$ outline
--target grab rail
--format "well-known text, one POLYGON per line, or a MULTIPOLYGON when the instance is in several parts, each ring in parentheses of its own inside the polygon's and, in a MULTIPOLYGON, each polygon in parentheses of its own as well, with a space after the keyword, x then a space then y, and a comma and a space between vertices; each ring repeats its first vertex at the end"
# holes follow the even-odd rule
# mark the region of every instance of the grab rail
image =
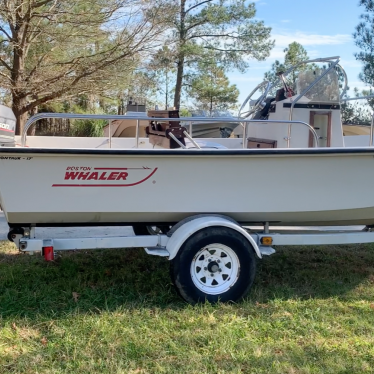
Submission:
MULTIPOLYGON (((39 113, 29 118, 25 125, 21 138, 21 145, 23 148, 26 144, 27 130, 37 121, 44 118, 85 119, 94 119, 98 120, 102 119, 110 121, 115 120, 137 120, 136 133, 136 148, 138 148, 139 142, 139 120, 146 121, 181 121, 190 122, 190 133, 192 130, 191 121, 214 122, 221 122, 223 121, 236 122, 240 124, 246 123, 243 127, 243 149, 245 146, 245 142, 247 126, 246 125, 252 122, 271 123, 284 123, 288 124, 291 122, 295 124, 301 124, 307 127, 313 135, 315 140, 315 147, 318 147, 318 136, 313 127, 306 123, 301 121, 288 121, 266 120, 245 120, 238 118, 217 118, 195 117, 166 118, 144 117, 121 115, 84 114, 62 113, 39 113)), ((111 128, 109 134, 109 143, 111 148, 112 137, 111 128)), ((289 149, 289 139, 287 142, 289 149)))

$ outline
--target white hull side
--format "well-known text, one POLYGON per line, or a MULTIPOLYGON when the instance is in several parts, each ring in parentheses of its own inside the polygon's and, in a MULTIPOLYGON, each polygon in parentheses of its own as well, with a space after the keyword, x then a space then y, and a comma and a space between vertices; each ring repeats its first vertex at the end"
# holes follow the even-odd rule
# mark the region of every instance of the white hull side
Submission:
POLYGON ((371 149, 360 153, 334 153, 333 148, 324 153, 309 151, 298 154, 273 152, 223 151, 132 151, 96 151, 92 154, 77 154, 73 149, 66 153, 54 153, 49 150, 18 149, 0 151, 0 201, 9 224, 32 224, 43 225, 124 223, 145 222, 150 223, 175 222, 187 216, 203 213, 225 214, 243 223, 263 222, 267 221, 284 224, 328 224, 374 224, 374 195, 371 190, 374 183, 374 153, 371 149), (67 172, 86 173, 91 179, 65 179, 67 172), (126 173, 122 179, 116 180, 121 174, 126 173), (97 178, 107 172, 102 180, 97 178), (110 173, 117 173, 109 180, 110 173))

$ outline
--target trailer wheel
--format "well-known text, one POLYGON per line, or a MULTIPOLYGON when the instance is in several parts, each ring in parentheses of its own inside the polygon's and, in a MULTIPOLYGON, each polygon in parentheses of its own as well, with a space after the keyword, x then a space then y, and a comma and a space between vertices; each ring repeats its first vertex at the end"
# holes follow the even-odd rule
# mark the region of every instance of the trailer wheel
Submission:
POLYGON ((256 266, 255 252, 246 238, 235 230, 225 227, 209 227, 199 231, 187 239, 171 263, 171 276, 178 293, 188 302, 193 304, 206 301, 214 303, 219 301, 223 302, 240 300, 247 295, 254 281, 256 266))
POLYGON ((138 225, 134 225, 133 228, 134 233, 138 236, 145 235, 151 235, 166 234, 169 230, 170 227, 166 225, 156 226, 138 225))

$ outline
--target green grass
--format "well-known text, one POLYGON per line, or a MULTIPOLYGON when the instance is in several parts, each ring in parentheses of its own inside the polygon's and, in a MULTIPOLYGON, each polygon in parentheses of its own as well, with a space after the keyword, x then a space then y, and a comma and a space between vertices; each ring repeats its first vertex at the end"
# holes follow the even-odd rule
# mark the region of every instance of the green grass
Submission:
POLYGON ((62 253, 54 263, 47 263, 39 256, 30 256, 18 253, 12 244, 0 241, 0 373, 116 373, 301 373, 374 373, 374 245, 322 247, 279 248, 276 254, 259 262, 255 285, 248 299, 238 304, 226 304, 189 306, 176 295, 169 277, 167 260, 146 255, 142 250, 111 250, 62 253))

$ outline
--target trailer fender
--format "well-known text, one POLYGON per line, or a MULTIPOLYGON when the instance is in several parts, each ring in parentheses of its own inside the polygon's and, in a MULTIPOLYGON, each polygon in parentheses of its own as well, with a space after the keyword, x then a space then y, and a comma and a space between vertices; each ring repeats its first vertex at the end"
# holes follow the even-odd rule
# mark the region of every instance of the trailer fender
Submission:
POLYGON ((248 232, 242 228, 239 224, 232 220, 228 218, 221 217, 215 216, 206 216, 202 217, 198 217, 195 219, 190 220, 178 227, 172 234, 166 246, 166 250, 170 253, 169 260, 174 259, 179 251, 184 242, 192 235, 201 229, 214 226, 218 226, 227 227, 237 231, 245 237, 253 248, 258 258, 262 258, 261 253, 256 242, 248 232))

